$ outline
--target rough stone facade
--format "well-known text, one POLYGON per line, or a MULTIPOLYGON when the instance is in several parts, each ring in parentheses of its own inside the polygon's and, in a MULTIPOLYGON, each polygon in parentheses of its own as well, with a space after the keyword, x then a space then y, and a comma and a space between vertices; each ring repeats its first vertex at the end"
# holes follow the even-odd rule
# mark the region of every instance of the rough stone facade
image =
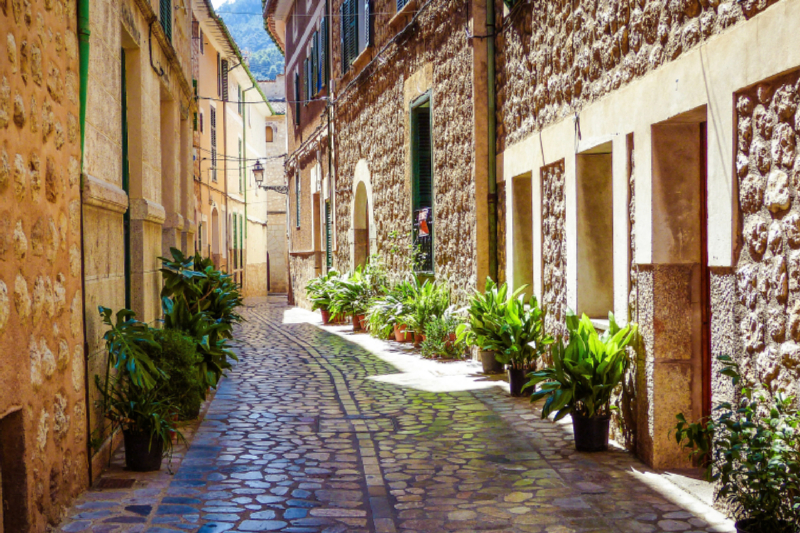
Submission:
POLYGON ((507 254, 506 247, 508 232, 506 221, 507 211, 507 203, 505 191, 506 185, 504 181, 503 183, 498 184, 497 214, 497 231, 498 277, 497 282, 499 286, 507 282, 506 276, 507 262, 507 254))
MULTIPOLYGON (((497 143, 499 152, 549 124, 557 121, 673 60, 735 24, 754 16, 779 0, 580 0, 552 0, 532 8, 529 3, 521 3, 503 23, 503 30, 497 37, 497 143)), ((496 0, 497 19, 502 21, 503 1, 496 0)))
POLYGON ((76 2, 34 0, 0 2, 0 23, 2 42, 0 64, 0 478, 3 482, 0 491, 0 531, 40 531, 58 522, 71 499, 88 486, 81 277, 79 69, 76 2))
POLYGON ((567 247, 565 225, 565 197, 564 160, 541 168, 542 192, 543 262, 544 260, 543 277, 542 306, 546 310, 545 323, 545 330, 556 339, 567 340, 565 322, 567 302, 566 295, 566 273, 567 247))
MULTIPOLYGON (((401 272, 408 265, 405 255, 388 253, 398 245, 392 234, 405 235, 411 231, 410 127, 409 104, 427 91, 431 90, 434 193, 434 268, 436 279, 449 279, 455 300, 465 300, 477 285, 476 206, 475 159, 473 77, 473 46, 463 31, 451 31, 471 23, 468 3, 452 0, 433 0, 417 13, 415 21, 393 42, 398 30, 387 23, 396 9, 393 0, 374 1, 375 51, 389 45, 380 59, 365 67, 357 77, 353 69, 343 78, 341 72, 339 27, 332 27, 334 76, 341 79, 335 108, 336 134, 336 229, 338 244, 335 265, 344 271, 353 268, 349 248, 342 237, 349 234, 352 224, 353 183, 359 161, 365 160, 371 182, 374 237, 371 249, 382 256, 392 271, 401 272)), ((333 12, 338 12, 340 1, 333 4, 333 12)))
POLYGON ((741 358, 749 378, 761 382, 771 389, 797 393, 800 364, 800 305, 800 208, 797 201, 800 179, 800 159, 797 155, 797 136, 800 131, 800 112, 798 108, 800 84, 800 70, 742 91, 736 95, 737 125, 737 145, 736 170, 739 180, 739 199, 742 216, 743 244, 735 267, 737 302, 736 309, 743 349, 735 354, 741 358))

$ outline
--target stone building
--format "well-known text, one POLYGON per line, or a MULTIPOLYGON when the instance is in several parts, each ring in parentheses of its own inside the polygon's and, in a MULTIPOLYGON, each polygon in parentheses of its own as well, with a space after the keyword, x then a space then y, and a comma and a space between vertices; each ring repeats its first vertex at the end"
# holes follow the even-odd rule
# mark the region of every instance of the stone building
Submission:
POLYGON ((800 22, 800 1, 687 1, 677 2, 599 0, 535 4, 520 1, 509 10, 501 1, 495 3, 500 32, 496 38, 497 162, 499 189, 507 208, 500 228, 506 242, 505 271, 511 285, 530 284, 550 310, 548 328, 559 334, 566 307, 587 314, 603 329, 609 310, 621 321, 638 321, 643 340, 625 387, 629 401, 622 403, 617 437, 655 467, 684 466, 686 458, 668 434, 679 411, 698 419, 729 394, 729 380, 717 376, 715 358, 725 353, 738 358, 748 376, 772 387, 797 392, 800 328, 797 180, 800 170, 796 142, 800 119, 798 111, 800 58, 796 28, 800 22))
MULTIPOLYGON (((416 268, 451 282, 456 298, 463 299, 489 275, 517 287, 527 285, 547 308, 546 327, 561 336, 567 308, 589 315, 602 330, 611 310, 619 322, 638 321, 642 337, 615 429, 617 438, 655 467, 683 466, 686 459, 667 434, 678 411, 699 418, 730 391, 716 373, 715 356, 733 353, 749 375, 771 387, 798 390, 800 307, 797 298, 800 257, 795 200, 800 157, 796 154, 800 64, 794 29, 800 21, 800 0, 617 0, 495 1, 492 12, 482 2, 332 0, 318 47, 330 71, 328 91, 309 94, 305 79, 315 80, 313 31, 306 28, 325 13, 323 1, 301 6, 276 0, 265 3, 265 25, 287 49, 287 89, 297 91, 288 119, 299 111, 313 114, 296 122, 294 145, 290 134, 288 176, 300 170, 299 205, 314 194, 315 131, 326 131, 332 140, 331 169, 321 195, 332 208, 331 265, 345 271, 363 263, 371 253, 381 254, 396 273, 408 267, 407 244, 421 245, 429 263, 416 268), (329 96, 328 109, 317 98, 329 96)), ((321 252, 313 235, 322 234, 314 208, 299 218, 293 243, 305 243, 310 256, 321 252)), ((290 272, 297 291, 326 264, 294 255, 290 272)))
MULTIPOLYGON (((100 395, 92 383, 95 375, 104 375, 107 360, 103 335, 105 331, 97 311, 98 306, 133 309, 140 320, 152 322, 161 317, 161 280, 159 256, 168 255, 171 246, 191 253, 196 232, 192 183, 192 120, 195 107, 191 71, 191 13, 188 1, 95 0, 90 3, 90 62, 88 74, 83 185, 83 242, 87 363, 89 423, 94 443, 103 442, 105 422, 96 401, 100 395)), ((93 449, 93 474, 98 475, 119 438, 93 449)))
POLYGON ((244 296, 266 295, 267 290, 267 247, 268 235, 266 203, 258 197, 264 195, 254 181, 252 170, 258 160, 262 166, 268 163, 269 132, 273 111, 253 76, 223 21, 217 15, 207 0, 194 0, 193 8, 194 26, 194 43, 193 50, 198 102, 197 129, 194 146, 195 168, 195 212, 200 225, 195 246, 202 254, 213 258, 216 264, 226 270, 242 285, 244 296))
POLYGON ((264 202, 266 209, 267 231, 267 260, 268 266, 267 293, 288 293, 288 271, 289 267, 287 226, 288 220, 286 179, 284 165, 287 152, 287 139, 285 75, 278 75, 275 80, 258 81, 275 114, 267 118, 266 142, 267 141, 264 185, 271 188, 257 191, 257 202, 264 202))
POLYGON ((331 17, 325 11, 326 3, 318 1, 268 0, 264 7, 265 27, 286 57, 285 74, 287 156, 285 164, 286 180, 288 187, 289 292, 296 302, 306 304, 304 287, 308 281, 333 264, 333 252, 337 244, 333 223, 336 206, 331 175, 333 164, 329 149, 330 109, 326 106, 330 87, 328 37, 331 17))
POLYGON ((1 2, 0 9, 3 49, 0 59, 0 532, 43 531, 58 520, 65 507, 89 482, 84 367, 81 272, 81 212, 80 189, 81 141, 79 29, 76 2, 1 2))

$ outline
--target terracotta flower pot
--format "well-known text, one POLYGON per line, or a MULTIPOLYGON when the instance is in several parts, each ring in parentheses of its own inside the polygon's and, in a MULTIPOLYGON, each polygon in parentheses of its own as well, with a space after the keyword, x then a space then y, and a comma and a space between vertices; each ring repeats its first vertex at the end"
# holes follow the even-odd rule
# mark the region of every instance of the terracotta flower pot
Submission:
POLYGON ((327 309, 323 308, 320 309, 323 325, 327 325, 330 324, 330 313, 327 309))
POLYGON ((396 323, 394 326, 394 333, 395 341, 398 342, 404 342, 406 326, 405 325, 399 326, 396 323))
POLYGON ((354 314, 353 316, 352 314, 353 331, 363 331, 364 329, 366 319, 365 315, 358 315, 354 314))
POLYGON ((425 341, 425 335, 420 333, 414 332, 414 336, 413 338, 415 347, 418 348, 420 347, 421 343, 425 341))

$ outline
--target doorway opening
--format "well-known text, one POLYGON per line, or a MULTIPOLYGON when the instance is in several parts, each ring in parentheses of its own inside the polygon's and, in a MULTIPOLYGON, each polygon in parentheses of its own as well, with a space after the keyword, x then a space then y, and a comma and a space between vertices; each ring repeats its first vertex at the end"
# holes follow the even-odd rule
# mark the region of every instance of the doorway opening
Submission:
POLYGON ((369 209, 366 186, 363 182, 359 182, 356 191, 353 227, 354 225, 354 268, 366 265, 369 259, 370 252, 369 247, 369 209))
POLYGON ((28 531, 27 486, 27 478, 24 442, 23 417, 21 409, 0 418, 0 533, 7 533, 28 531))
POLYGON ((656 312, 655 319, 664 324, 663 338, 670 340, 656 356, 656 365, 671 370, 672 379, 681 374, 689 382, 685 397, 677 399, 681 406, 696 419, 711 414, 710 280, 708 264, 707 207, 707 128, 705 108, 700 108, 652 126, 653 218, 653 261, 656 271, 655 289, 665 301, 656 312))

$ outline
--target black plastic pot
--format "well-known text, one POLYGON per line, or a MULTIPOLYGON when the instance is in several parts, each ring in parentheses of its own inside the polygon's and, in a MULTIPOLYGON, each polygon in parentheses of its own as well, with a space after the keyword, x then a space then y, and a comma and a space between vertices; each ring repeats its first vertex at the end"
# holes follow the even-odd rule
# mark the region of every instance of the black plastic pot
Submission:
POLYGON ((530 396, 532 392, 531 387, 523 391, 522 389, 527 380, 526 375, 528 371, 523 369, 516 369, 509 367, 508 372, 511 396, 517 397, 522 396, 530 396))
POLYGON ((482 350, 479 352, 483 371, 484 374, 490 374, 497 373, 502 371, 502 365, 496 360, 494 351, 484 351, 482 350))
POLYGON ((800 530, 788 522, 780 522, 776 524, 775 522, 765 523, 758 519, 746 519, 744 520, 736 521, 735 526, 737 533, 794 533, 800 530))
POLYGON ((160 470, 162 461, 164 443, 162 439, 155 437, 152 438, 152 445, 150 433, 144 432, 135 432, 128 430, 123 430, 124 438, 126 464, 128 469, 133 471, 142 472, 155 471, 160 470))
POLYGON ((608 448, 609 435, 610 415, 590 417, 585 417, 573 412, 572 416, 574 435, 576 450, 584 452, 589 452, 606 451, 608 448))

